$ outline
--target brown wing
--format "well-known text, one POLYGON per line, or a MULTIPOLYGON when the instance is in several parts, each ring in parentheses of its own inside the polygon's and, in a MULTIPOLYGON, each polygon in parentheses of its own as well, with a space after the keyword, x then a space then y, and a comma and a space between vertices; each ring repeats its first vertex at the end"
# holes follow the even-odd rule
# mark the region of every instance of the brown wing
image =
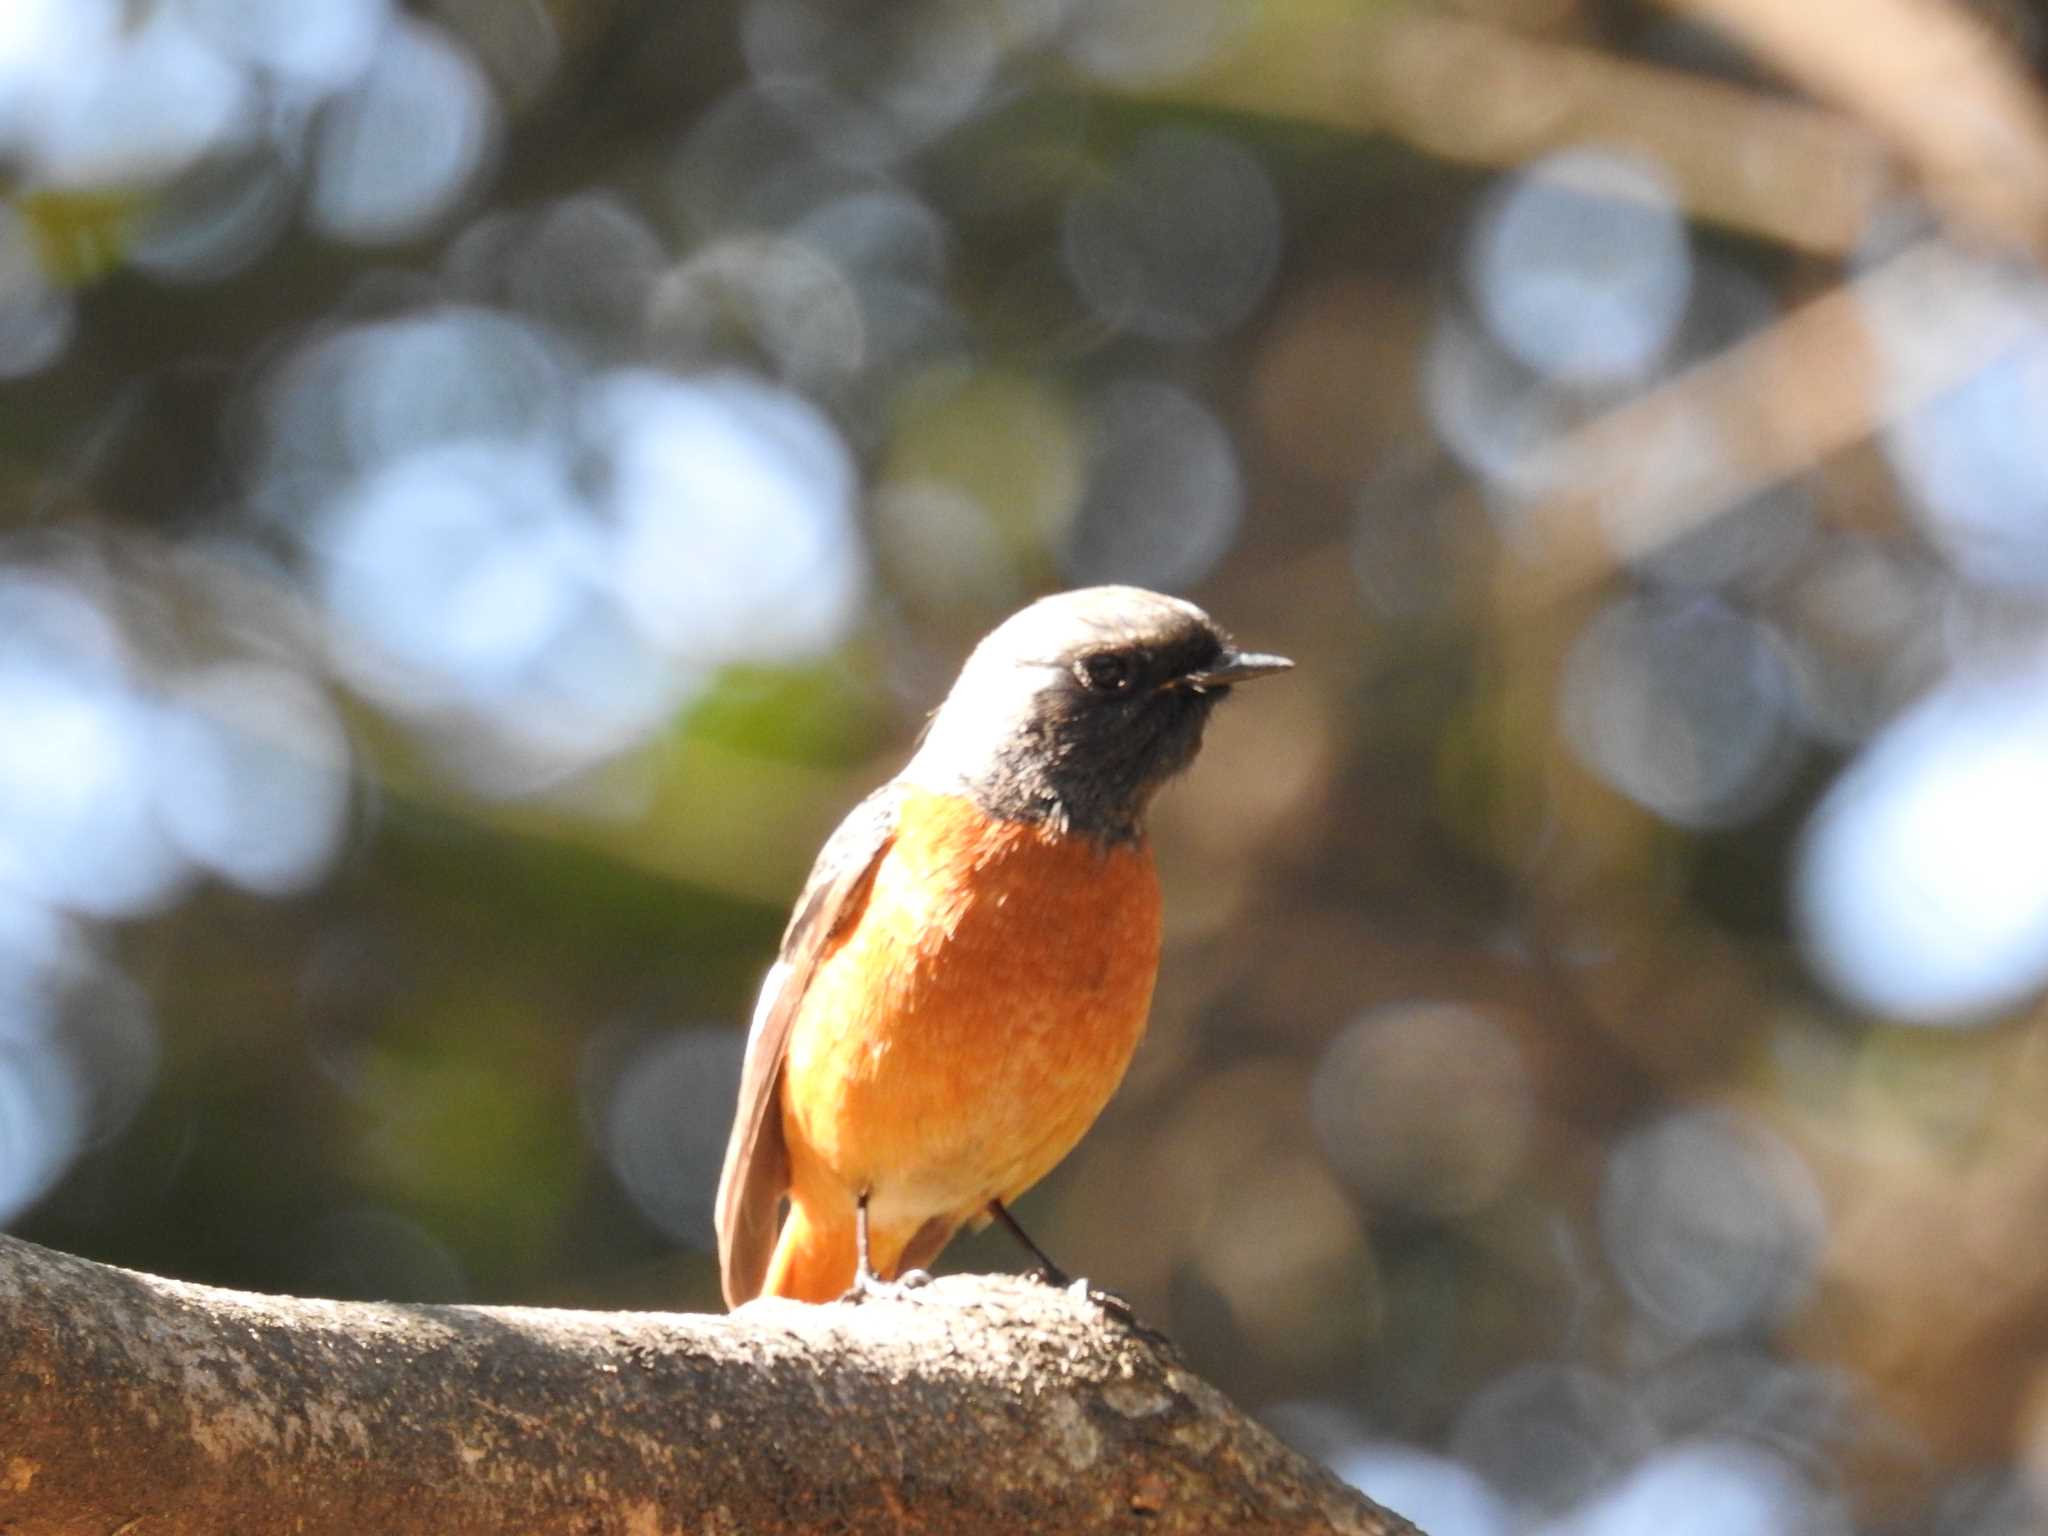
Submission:
POLYGON ((760 1293, 779 1231, 779 1206, 791 1177, 779 1106, 779 1082, 791 1028, 819 958, 832 938, 860 911, 877 861, 894 834, 900 791, 893 782, 868 797, 848 815, 822 848, 784 934, 778 959, 766 977, 756 1003, 745 1054, 736 1114, 721 1175, 716 1210, 722 1288, 727 1305, 736 1306, 760 1293))

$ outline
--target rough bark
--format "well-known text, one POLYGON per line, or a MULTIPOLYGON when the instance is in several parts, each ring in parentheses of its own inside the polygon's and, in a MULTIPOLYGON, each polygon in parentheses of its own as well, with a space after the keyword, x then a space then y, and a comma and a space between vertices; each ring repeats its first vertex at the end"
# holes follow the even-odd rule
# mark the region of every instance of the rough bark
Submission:
POLYGON ((0 1236, 0 1531, 9 1536, 259 1536, 272 1532, 456 1536, 460 1533, 989 1532, 1399 1532, 1411 1529, 1280 1445, 1173 1358, 1080 1297, 1009 1278, 949 1277, 906 1299, 821 1307, 759 1302, 730 1317, 333 1302, 245 1295, 118 1270, 0 1236))

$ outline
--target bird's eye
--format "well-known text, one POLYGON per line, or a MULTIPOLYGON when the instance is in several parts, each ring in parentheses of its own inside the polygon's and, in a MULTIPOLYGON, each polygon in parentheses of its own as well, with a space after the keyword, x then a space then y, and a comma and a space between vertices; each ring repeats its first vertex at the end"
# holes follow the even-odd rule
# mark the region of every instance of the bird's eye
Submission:
POLYGON ((1114 693, 1127 691, 1135 680, 1135 668, 1131 657, 1115 652, 1101 652, 1082 657, 1076 666, 1077 676, 1084 686, 1093 691, 1114 693))

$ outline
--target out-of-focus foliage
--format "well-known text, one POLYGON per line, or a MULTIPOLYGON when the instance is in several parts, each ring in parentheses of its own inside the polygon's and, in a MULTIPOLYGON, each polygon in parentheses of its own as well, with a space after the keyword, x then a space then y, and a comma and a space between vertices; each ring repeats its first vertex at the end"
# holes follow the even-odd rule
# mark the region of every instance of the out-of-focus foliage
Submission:
MULTIPOLYGON (((1063 1260, 1125 1291, 1214 1377, 1433 1534, 2036 1530, 2048 1458, 2048 374, 2048 117, 2033 77, 2048 22, 2030 2, 1460 0, 1456 3, 628 0, 9 0, 0 6, 0 1223, 94 1257, 232 1284, 346 1295, 646 1306, 713 1305, 710 1208, 749 998, 812 853, 837 816, 894 767, 974 637, 1040 590, 1113 579, 1184 590, 1300 671, 1232 702, 1156 818, 1172 926, 1150 1041, 1105 1121, 1023 1213, 1063 1260)), ((1010 1265, 1000 1237, 979 1237, 948 1262, 1010 1265)))

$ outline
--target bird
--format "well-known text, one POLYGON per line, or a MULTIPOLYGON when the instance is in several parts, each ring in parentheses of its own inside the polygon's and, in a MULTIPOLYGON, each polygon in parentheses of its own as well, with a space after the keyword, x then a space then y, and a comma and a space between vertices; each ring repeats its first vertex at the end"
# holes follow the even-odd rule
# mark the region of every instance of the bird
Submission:
POLYGON ((757 998, 746 1042, 738 1101, 715 1204, 722 1292, 729 1307, 766 1295, 816 1303, 869 1296, 922 1273, 960 1228, 998 1221, 1032 1253, 1044 1278, 1066 1280, 1008 1209, 1076 1145, 1112 1097, 1144 1032, 1163 938, 1160 889, 1146 833, 1146 813, 1160 787, 1195 760, 1211 710, 1238 684, 1291 669, 1290 659, 1246 650, 1194 603, 1133 586, 1096 586, 1044 596, 1004 620, 973 649, 905 767, 853 809, 821 848, 757 998))

